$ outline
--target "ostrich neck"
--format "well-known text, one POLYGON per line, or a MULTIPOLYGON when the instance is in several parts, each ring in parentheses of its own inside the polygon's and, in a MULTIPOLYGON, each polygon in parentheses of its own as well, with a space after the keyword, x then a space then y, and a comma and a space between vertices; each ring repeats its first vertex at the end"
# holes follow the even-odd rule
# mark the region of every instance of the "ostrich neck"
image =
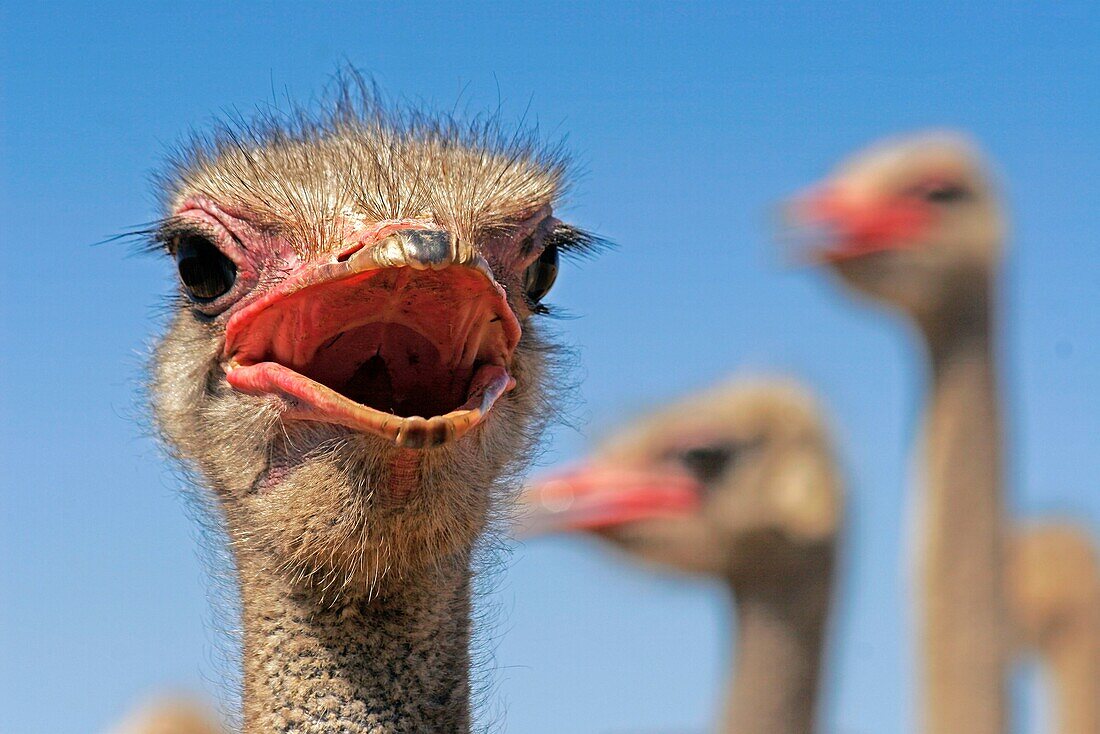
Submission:
POLYGON ((1001 482, 1001 429, 991 331, 992 286, 987 279, 958 299, 954 307, 921 324, 931 356, 932 386, 925 422, 925 481, 920 554, 923 595, 924 684, 927 700, 925 730, 942 734, 1001 734, 1004 730, 1005 631, 1001 581, 1004 518, 1001 482))
POLYGON ((1082 615, 1072 632, 1055 641, 1042 653, 1052 679, 1055 702, 1055 713, 1058 723, 1057 728, 1051 730, 1067 734, 1076 734, 1080 732, 1100 732, 1100 608, 1094 604, 1087 615, 1082 615))
POLYGON ((239 552, 244 630, 244 731, 248 734, 275 732, 369 734, 414 731, 463 731, 469 728, 468 644, 470 619, 469 568, 465 558, 424 574, 430 578, 402 580, 400 596, 342 599, 336 604, 320 602, 317 592, 295 585, 259 553, 239 552))
POLYGON ((734 591, 737 627, 734 670, 730 682, 722 731, 734 734, 809 734, 815 727, 822 652, 831 597, 833 550, 830 546, 825 559, 800 573, 797 581, 778 584, 772 579, 737 585, 734 591))

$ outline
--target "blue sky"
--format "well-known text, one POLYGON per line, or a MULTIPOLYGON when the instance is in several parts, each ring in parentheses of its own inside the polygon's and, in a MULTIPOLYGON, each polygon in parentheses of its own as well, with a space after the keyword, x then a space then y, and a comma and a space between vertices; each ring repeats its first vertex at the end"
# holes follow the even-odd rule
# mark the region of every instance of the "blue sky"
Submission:
MULTIPOLYGON (((860 733, 913 730, 908 591, 910 452, 923 377, 913 339, 898 320, 844 298, 819 274, 782 268, 770 242, 771 209, 781 197, 823 173, 837 158, 881 135, 933 125, 961 127, 980 139, 1003 175, 1014 227, 1005 282, 1004 354, 1012 505, 1020 515, 1072 514, 1100 530, 1100 316, 1095 293, 1100 280, 1100 13, 1095 4, 920 3, 915 6, 781 3, 661 5, 556 3, 530 6, 336 3, 0 4, 0 380, 0 731, 23 734, 100 731, 147 693, 178 685, 214 695, 225 686, 198 542, 176 479, 143 429, 140 394, 144 348, 157 331, 173 274, 169 263, 92 243, 156 215, 148 177, 174 140, 217 115, 287 95, 306 100, 346 60, 374 76, 387 92, 446 109, 500 107, 507 120, 527 114, 551 135, 565 134, 586 172, 566 210, 568 218, 618 241, 621 247, 588 264, 567 267, 551 299, 578 317, 557 324, 579 353, 583 403, 573 428, 556 429, 546 464, 577 456, 590 440, 641 409, 736 372, 794 374, 817 390, 833 415, 850 481, 852 525, 828 687, 828 731, 860 733)), ((728 645, 725 601, 716 587, 639 572, 582 540, 554 539, 519 546, 492 582, 487 642, 493 652, 491 709, 510 732, 703 731, 714 713, 728 645)))

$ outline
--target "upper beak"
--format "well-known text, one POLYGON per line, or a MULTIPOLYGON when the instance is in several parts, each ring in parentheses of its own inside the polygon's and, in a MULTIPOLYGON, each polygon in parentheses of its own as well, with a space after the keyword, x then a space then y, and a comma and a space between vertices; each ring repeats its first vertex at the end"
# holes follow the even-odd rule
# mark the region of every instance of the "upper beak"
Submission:
POLYGON ((545 475, 528 485, 520 499, 519 534, 528 536, 560 532, 601 529, 645 519, 688 514, 700 505, 701 488, 698 481, 682 471, 658 468, 638 469, 593 462, 573 466, 545 475))

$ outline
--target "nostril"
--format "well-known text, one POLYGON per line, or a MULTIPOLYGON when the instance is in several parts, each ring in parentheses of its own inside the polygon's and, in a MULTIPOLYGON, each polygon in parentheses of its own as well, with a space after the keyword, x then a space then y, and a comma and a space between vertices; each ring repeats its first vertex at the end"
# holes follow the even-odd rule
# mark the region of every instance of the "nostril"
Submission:
POLYGON ((347 262, 353 255, 364 247, 364 242, 360 241, 353 244, 338 254, 336 258, 336 262, 347 262))
POLYGON ((411 229, 394 230, 380 239, 365 238, 349 245, 335 256, 335 262, 340 263, 350 262, 354 265, 359 260, 374 267, 410 267, 420 270, 440 270, 454 263, 454 259, 451 235, 446 231, 431 229, 411 229))

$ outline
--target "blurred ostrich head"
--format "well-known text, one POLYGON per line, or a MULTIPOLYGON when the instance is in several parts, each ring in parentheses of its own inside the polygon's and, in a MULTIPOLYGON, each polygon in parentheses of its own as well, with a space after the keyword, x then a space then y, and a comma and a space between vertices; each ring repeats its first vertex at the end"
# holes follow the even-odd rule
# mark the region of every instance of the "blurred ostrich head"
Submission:
POLYGON ((1000 258, 1004 225, 996 196, 980 154, 967 138, 951 132, 931 132, 880 142, 846 160, 823 181, 795 199, 789 210, 795 223, 815 231, 816 258, 830 265, 846 283, 878 300, 894 305, 917 317, 926 318, 954 308, 971 297, 975 278, 986 283, 1000 258))
POLYGON ((619 431, 582 464, 541 479, 524 494, 530 532, 578 530, 593 531, 628 553, 676 570, 727 578, 734 584, 780 583, 831 554, 843 519, 841 481, 825 423, 813 399, 799 386, 782 381, 736 381, 707 390, 661 409, 619 431))

